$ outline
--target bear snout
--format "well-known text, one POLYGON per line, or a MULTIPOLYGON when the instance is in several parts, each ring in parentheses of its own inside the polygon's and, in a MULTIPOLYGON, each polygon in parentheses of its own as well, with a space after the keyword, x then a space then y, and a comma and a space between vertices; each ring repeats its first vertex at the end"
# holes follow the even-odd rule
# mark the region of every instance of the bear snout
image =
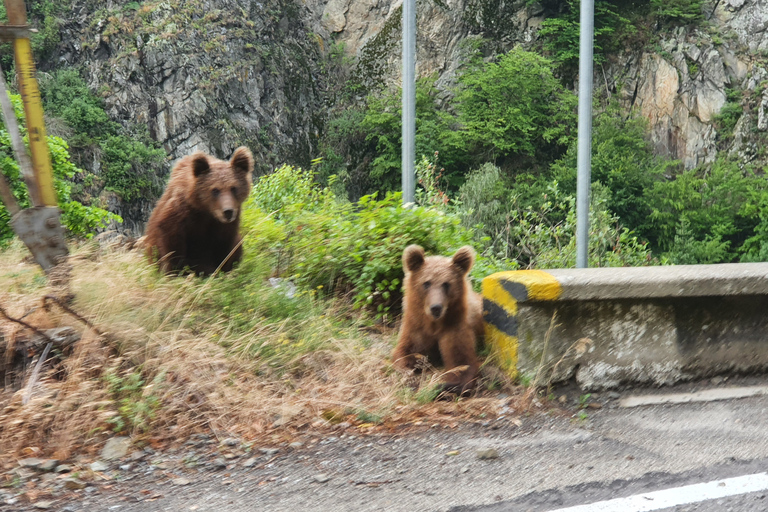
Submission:
POLYGON ((235 213, 233 209, 225 209, 223 212, 224 217, 227 222, 229 222, 233 220, 234 216, 235 213))
POLYGON ((443 306, 440 304, 432 304, 429 309, 432 316, 436 319, 440 318, 442 314, 443 310, 443 306))

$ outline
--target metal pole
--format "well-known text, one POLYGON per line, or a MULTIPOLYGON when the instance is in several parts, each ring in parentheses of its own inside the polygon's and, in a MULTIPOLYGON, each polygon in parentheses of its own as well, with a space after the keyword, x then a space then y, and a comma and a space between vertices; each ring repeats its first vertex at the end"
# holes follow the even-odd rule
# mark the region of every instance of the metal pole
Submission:
POLYGON ((416 11, 415 0, 404 0, 402 10, 402 42, 403 52, 402 61, 403 65, 402 74, 402 178, 403 204, 413 203, 415 191, 415 93, 415 54, 416 24, 416 11))
POLYGON ((589 211, 591 176, 591 148, 592 114, 593 64, 594 4, 594 0, 581 0, 580 27, 579 102, 577 172, 577 226, 576 230, 577 242, 577 255, 576 264, 577 268, 588 268, 589 229, 589 211))
MULTIPOLYGON (((22 37, 14 39, 14 50, 18 84, 24 106, 31 157, 40 197, 42 204, 49 206, 57 206, 57 200, 53 182, 53 177, 48 147, 40 93, 35 75, 35 68, 30 39, 22 37)), ((9 23, 18 26, 25 26, 27 22, 26 8, 23 0, 4 0, 9 23)))

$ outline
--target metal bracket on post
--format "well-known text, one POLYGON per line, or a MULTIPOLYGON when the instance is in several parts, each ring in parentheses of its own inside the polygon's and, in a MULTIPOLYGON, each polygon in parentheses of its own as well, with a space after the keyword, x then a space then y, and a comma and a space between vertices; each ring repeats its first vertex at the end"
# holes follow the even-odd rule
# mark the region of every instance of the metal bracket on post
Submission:
POLYGON ((11 219, 11 225, 14 231, 30 250, 35 260, 43 269, 47 273, 55 266, 66 261, 68 254, 65 238, 65 231, 60 222, 60 211, 58 207, 37 206, 32 208, 28 208, 20 211, 11 219))

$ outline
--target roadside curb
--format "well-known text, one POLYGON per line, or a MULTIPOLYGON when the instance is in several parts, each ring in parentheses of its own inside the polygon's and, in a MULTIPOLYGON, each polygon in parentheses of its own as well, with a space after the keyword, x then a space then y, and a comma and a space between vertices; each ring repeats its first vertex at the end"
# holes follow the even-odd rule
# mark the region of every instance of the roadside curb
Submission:
POLYGON ((486 344, 498 365, 512 377, 528 379, 538 376, 549 383, 575 378, 580 387, 593 390, 611 388, 626 384, 662 385, 720 374, 768 371, 768 271, 768 262, 731 264, 614 268, 531 270, 501 272, 486 277, 482 283, 486 329, 486 344))

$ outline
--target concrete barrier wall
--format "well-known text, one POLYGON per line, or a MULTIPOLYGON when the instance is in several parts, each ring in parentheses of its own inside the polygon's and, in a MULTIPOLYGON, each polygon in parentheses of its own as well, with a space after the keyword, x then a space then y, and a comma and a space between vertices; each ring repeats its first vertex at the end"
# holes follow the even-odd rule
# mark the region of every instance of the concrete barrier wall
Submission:
POLYGON ((575 377, 580 386, 589 390, 609 388, 628 383, 662 384, 732 372, 768 371, 768 263, 739 264, 501 272, 483 280, 486 340, 499 364, 512 375, 532 378, 538 374, 540 382, 560 381, 575 377))

